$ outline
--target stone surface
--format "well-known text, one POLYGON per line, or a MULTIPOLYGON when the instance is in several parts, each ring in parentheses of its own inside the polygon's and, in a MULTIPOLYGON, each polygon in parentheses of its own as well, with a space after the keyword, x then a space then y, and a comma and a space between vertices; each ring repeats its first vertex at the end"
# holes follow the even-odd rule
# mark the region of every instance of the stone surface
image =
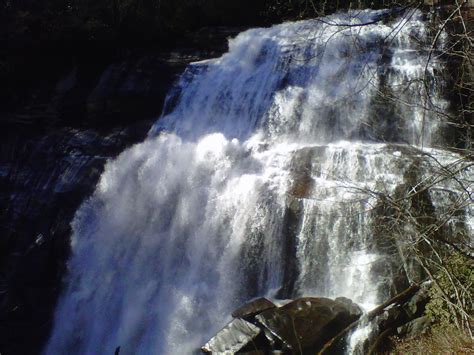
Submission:
POLYGON ((294 156, 292 161, 291 168, 292 185, 289 191, 290 195, 296 198, 307 198, 311 197, 311 191, 314 185, 314 181, 311 175, 312 169, 313 171, 312 161, 314 154, 317 149, 305 148, 297 151, 294 156))
POLYGON ((397 333, 399 336, 409 338, 418 336, 427 333, 432 323, 432 322, 428 316, 424 316, 415 319, 397 328, 397 333))
POLYGON ((260 328, 242 319, 237 318, 230 322, 202 347, 202 351, 205 353, 220 354, 234 354, 252 342, 262 332, 260 328))
POLYGON ((361 315, 356 315, 347 307, 346 302, 340 302, 325 298, 301 298, 290 303, 280 308, 271 309, 256 316, 256 320, 266 328, 285 345, 286 349, 298 353, 308 353, 315 352, 323 346, 325 342, 358 318, 361 315))
POLYGON ((425 283, 421 285, 420 289, 403 307, 409 318, 413 318, 418 317, 425 311, 425 307, 429 300, 429 293, 430 283, 425 283))
POLYGON ((232 313, 232 317, 237 318, 250 318, 262 312, 276 307, 274 303, 263 297, 254 300, 242 306, 237 309, 232 313))
POLYGON ((355 303, 350 299, 345 297, 336 297, 335 301, 342 304, 347 307, 347 309, 349 312, 351 316, 358 317, 362 316, 363 312, 361 308, 355 303))

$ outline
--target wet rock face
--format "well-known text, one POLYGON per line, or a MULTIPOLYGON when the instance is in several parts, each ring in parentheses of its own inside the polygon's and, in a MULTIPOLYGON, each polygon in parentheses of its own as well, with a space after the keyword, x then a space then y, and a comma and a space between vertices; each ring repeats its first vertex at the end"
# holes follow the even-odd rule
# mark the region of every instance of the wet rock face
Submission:
POLYGON ((312 354, 316 352, 330 339, 350 324, 360 318, 362 312, 360 308, 350 300, 345 298, 340 298, 333 300, 326 298, 314 298, 308 297, 298 299, 288 303, 281 307, 276 306, 268 300, 263 298, 252 301, 233 312, 234 319, 211 339, 202 349, 204 353, 221 354, 228 352, 233 353, 244 353, 249 350, 265 353, 271 351, 280 351, 284 353, 293 353, 312 354))
POLYGON ((62 277, 69 251, 70 223, 79 205, 93 190, 99 178, 107 159, 114 157, 129 144, 144 137, 149 126, 142 123, 131 129, 117 128, 107 133, 101 133, 93 129, 82 130, 65 127, 40 136, 31 135, 27 136, 16 132, 2 142, 3 154, 0 166, 2 174, 0 178, 1 191, 0 208, 1 242, 0 283, 0 352, 6 354, 35 354, 39 352, 42 343, 48 334, 56 299, 60 290, 62 277))

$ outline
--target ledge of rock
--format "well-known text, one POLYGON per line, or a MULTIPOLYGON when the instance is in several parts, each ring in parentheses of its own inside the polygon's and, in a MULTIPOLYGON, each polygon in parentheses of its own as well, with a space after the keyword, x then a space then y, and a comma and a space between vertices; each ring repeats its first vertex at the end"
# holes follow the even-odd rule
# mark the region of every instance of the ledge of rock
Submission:
POLYGON ((261 329, 253 324, 242 319, 236 318, 230 322, 221 330, 207 343, 201 348, 204 353, 218 354, 227 353, 231 354, 239 352, 249 344, 255 342, 255 339, 262 333, 261 329))
POLYGON ((362 313, 360 307, 348 299, 344 298, 335 299, 307 297, 298 299, 279 307, 267 299, 260 298, 244 305, 232 313, 234 319, 229 323, 202 347, 203 353, 218 354, 242 354, 251 351, 255 353, 265 353, 269 351, 294 352, 306 354, 315 353, 323 346, 325 342, 360 317, 362 313))
POLYGON ((271 309, 276 308, 276 305, 268 299, 262 297, 248 303, 244 305, 232 312, 232 317, 237 318, 251 318, 258 314, 271 309))

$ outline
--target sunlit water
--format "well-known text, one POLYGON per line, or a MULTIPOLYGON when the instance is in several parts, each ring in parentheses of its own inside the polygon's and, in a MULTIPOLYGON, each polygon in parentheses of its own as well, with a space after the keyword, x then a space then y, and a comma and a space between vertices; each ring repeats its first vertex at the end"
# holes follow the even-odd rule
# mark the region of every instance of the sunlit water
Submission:
MULTIPOLYGON (((443 146, 444 122, 423 109, 425 65, 428 53, 419 49, 429 38, 420 13, 410 10, 398 19, 364 26, 336 26, 313 20, 246 31, 230 41, 230 52, 218 59, 191 64, 169 95, 165 111, 144 142, 124 151, 117 159, 109 162, 93 196, 80 207, 73 223, 72 249, 67 284, 56 311, 53 333, 45 350, 45 354, 111 354, 118 345, 124 354, 190 354, 226 323, 232 310, 251 297, 264 296, 283 299, 305 295, 351 298, 369 310, 390 296, 390 272, 382 268, 386 255, 373 246, 373 210, 378 198, 366 190, 392 194, 414 162, 422 167, 427 159, 408 146, 443 146), (399 100, 380 98, 381 91, 399 100)), ((330 16, 324 22, 355 25, 382 17, 384 12, 368 11, 330 16)), ((442 110, 446 107, 432 73, 442 65, 433 60, 427 68, 432 106, 442 110)), ((435 149, 432 154, 450 160, 456 157, 435 149)), ((351 350, 359 340, 351 340, 351 350)))

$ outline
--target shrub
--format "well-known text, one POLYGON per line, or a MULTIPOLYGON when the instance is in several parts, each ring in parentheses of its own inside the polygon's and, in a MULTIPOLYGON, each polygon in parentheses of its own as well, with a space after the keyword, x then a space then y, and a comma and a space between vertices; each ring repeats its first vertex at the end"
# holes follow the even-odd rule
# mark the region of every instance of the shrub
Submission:
POLYGON ((472 292, 474 285, 474 263, 469 257, 460 253, 455 253, 447 259, 444 265, 439 265, 439 270, 434 276, 435 281, 430 290, 430 301, 427 306, 426 313, 433 321, 444 326, 454 324, 467 331, 471 331, 472 319, 474 311, 473 307, 472 292))
POLYGON ((409 339, 392 339, 393 341, 394 349, 389 353, 402 355, 409 354, 474 354, 474 343, 470 336, 462 331, 451 325, 452 326, 439 326, 432 329, 430 333, 417 337, 409 339))

